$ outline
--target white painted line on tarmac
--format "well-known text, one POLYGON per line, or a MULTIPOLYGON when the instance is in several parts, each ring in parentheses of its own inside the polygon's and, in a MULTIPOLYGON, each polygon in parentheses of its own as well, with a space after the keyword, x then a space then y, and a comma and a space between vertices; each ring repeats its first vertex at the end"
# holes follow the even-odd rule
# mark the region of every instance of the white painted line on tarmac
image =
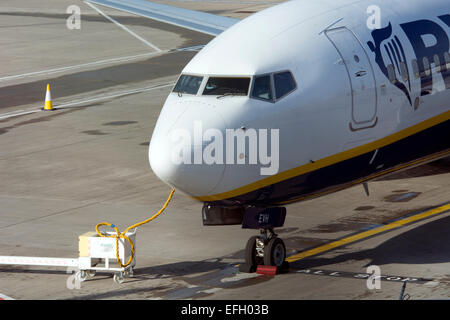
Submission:
POLYGON ((3 115, 7 115, 20 112, 24 111, 25 110, 16 110, 8 113, 4 113, 3 115))
POLYGON ((172 2, 192 2, 211 3, 220 3, 247 4, 263 5, 270 4, 278 4, 281 2, 273 1, 241 1, 237 2, 234 0, 167 0, 165 1, 172 2))
POLYGON ((16 300, 12 298, 2 294, 0 294, 0 300, 16 300))
MULTIPOLYGON (((157 55, 163 52, 154 52, 136 55, 120 57, 102 60, 81 64, 63 67, 51 69, 44 70, 33 72, 21 74, 2 77, 0 77, 0 82, 20 79, 28 77, 46 75, 68 71, 88 67, 112 64, 120 62, 126 62, 140 59, 157 55)), ((163 51, 168 52, 169 50, 163 51)))
POLYGON ((84 1, 84 2, 96 11, 107 19, 115 24, 136 38, 142 42, 155 50, 159 52, 163 51, 162 50, 153 44, 138 35, 126 27, 107 15, 102 11, 94 5, 88 2, 84 1))
POLYGON ((164 84, 155 86, 141 88, 127 91, 123 91, 115 94, 109 95, 104 95, 96 97, 83 100, 76 101, 60 105, 54 107, 55 110, 67 108, 84 104, 94 102, 116 98, 132 94, 140 93, 148 91, 150 91, 167 87, 172 86, 176 83, 166 83, 168 84, 164 84))
MULTIPOLYGON (((52 108, 55 110, 73 107, 78 106, 89 103, 101 101, 120 97, 132 94, 140 93, 164 88, 172 86, 176 83, 174 81, 169 83, 165 83, 152 86, 149 86, 131 90, 121 91, 113 94, 105 95, 104 94, 87 99, 76 100, 71 102, 58 105, 56 105, 52 108)), ((18 116, 30 114, 35 113, 42 111, 42 108, 41 108, 24 111, 22 110, 0 114, 0 120, 6 119, 18 116)))
POLYGON ((235 274, 234 274, 231 276, 220 280, 222 283, 233 282, 242 280, 247 279, 259 277, 260 275, 256 273, 243 273, 239 272, 235 274))
POLYGON ((1 120, 5 119, 22 115, 25 115, 35 113, 41 111, 41 109, 34 109, 30 110, 21 112, 12 112, 5 114, 0 114, 0 120, 1 120))
POLYGON ((106 65, 110 65, 118 63, 133 61, 160 55, 174 52, 189 51, 195 51, 197 52, 204 48, 205 45, 199 45, 195 46, 164 50, 161 51, 121 57, 106 59, 92 62, 69 66, 50 69, 43 70, 21 74, 2 77, 0 77, 0 82, 5 82, 30 77, 34 77, 64 72, 88 67, 92 67, 106 65))

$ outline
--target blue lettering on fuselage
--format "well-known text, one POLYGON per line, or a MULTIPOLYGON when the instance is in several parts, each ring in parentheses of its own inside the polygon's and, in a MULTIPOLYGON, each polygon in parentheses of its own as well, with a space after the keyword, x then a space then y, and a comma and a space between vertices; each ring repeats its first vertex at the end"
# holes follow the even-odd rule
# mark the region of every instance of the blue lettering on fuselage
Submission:
MULTIPOLYGON (((449 52, 450 46, 449 39, 444 29, 438 24, 430 20, 419 20, 400 25, 410 41, 416 56, 421 76, 421 95, 425 95, 432 92, 433 82, 431 72, 427 75, 425 71, 424 59, 426 58, 430 63, 438 61, 442 64, 445 60, 444 52, 449 52), (435 44, 427 47, 422 36, 426 35, 432 35, 436 40, 435 44), (434 59, 436 55, 439 59, 438 60, 434 59)), ((450 78, 447 71, 441 73, 444 79, 447 89, 450 89, 450 78)))
MULTIPOLYGON (((440 72, 445 84, 446 89, 450 89, 450 70, 446 66, 447 61, 445 54, 447 53, 447 60, 450 47, 450 41, 447 32, 437 23, 433 21, 424 19, 400 24, 412 46, 417 61, 418 71, 421 83, 421 96, 431 93, 433 88, 433 78, 431 73, 427 68, 431 70, 431 64, 440 65, 441 69, 440 72), (435 44, 427 46, 423 37, 428 35, 431 35, 435 40, 435 44)), ((411 91, 411 84, 409 76, 409 69, 406 62, 408 79, 392 79, 389 77, 388 64, 384 62, 382 55, 383 48, 388 56, 394 69, 400 74, 399 61, 407 62, 402 45, 397 36, 394 35, 387 44, 382 45, 382 42, 389 39, 392 35, 392 26, 390 22, 386 28, 377 29, 372 31, 373 42, 371 41, 367 42, 370 49, 375 55, 375 61, 384 75, 391 80, 393 84, 405 94, 412 106, 411 91)), ((450 13, 437 17, 442 21, 450 28, 450 13)))

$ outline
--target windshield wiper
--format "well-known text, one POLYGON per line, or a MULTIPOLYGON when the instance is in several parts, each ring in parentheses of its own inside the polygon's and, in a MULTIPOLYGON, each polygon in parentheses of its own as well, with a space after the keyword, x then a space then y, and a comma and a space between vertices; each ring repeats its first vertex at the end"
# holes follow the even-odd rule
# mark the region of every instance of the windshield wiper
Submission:
POLYGON ((245 93, 241 92, 238 90, 233 90, 235 91, 228 92, 221 95, 216 98, 219 99, 220 99, 224 97, 231 96, 236 96, 238 95, 243 96, 247 95, 245 93))

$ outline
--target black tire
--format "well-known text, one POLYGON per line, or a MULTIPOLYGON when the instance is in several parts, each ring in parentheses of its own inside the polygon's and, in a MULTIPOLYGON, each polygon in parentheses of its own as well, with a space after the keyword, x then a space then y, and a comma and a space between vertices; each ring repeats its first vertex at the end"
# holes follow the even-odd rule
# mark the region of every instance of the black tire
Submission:
POLYGON ((279 238, 272 238, 266 246, 265 245, 264 252, 264 265, 269 266, 275 266, 279 268, 282 266, 285 260, 286 256, 286 250, 284 242, 279 238))
POLYGON ((248 241, 245 250, 245 260, 246 264, 250 267, 256 267, 257 262, 256 259, 256 241, 258 237, 259 236, 252 236, 248 241))

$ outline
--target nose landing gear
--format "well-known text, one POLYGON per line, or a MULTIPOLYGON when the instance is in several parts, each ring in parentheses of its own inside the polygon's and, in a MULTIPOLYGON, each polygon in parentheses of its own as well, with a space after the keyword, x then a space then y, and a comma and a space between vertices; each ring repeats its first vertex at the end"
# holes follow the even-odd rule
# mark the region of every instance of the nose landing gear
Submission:
POLYGON ((247 243, 245 251, 245 264, 240 266, 242 266, 241 271, 246 272, 255 272, 258 265, 273 266, 280 270, 287 266, 285 261, 286 255, 286 248, 283 240, 279 238, 272 228, 264 228, 260 230, 260 235, 251 237, 247 243))
POLYGON ((284 242, 277 235, 274 231, 274 228, 283 227, 286 215, 286 208, 282 207, 257 207, 253 206, 247 207, 225 207, 212 203, 205 203, 202 210, 203 225, 225 225, 242 224, 242 228, 260 230, 260 235, 251 237, 248 241, 245 250, 245 263, 240 265, 240 271, 248 273, 257 271, 259 265, 259 269, 265 268, 274 274, 274 268, 278 272, 288 269, 290 265, 285 261, 286 255, 286 248, 284 242))
POLYGON ((250 208, 255 210, 247 209, 244 217, 243 228, 260 229, 260 235, 251 237, 248 241, 245 250, 245 264, 240 265, 240 272, 255 272, 258 266, 275 266, 278 272, 288 268, 288 264, 285 260, 286 256, 286 248, 283 240, 279 238, 272 228, 277 227, 281 227, 284 223, 285 216, 286 212, 285 208, 264 208, 264 209, 250 208))

